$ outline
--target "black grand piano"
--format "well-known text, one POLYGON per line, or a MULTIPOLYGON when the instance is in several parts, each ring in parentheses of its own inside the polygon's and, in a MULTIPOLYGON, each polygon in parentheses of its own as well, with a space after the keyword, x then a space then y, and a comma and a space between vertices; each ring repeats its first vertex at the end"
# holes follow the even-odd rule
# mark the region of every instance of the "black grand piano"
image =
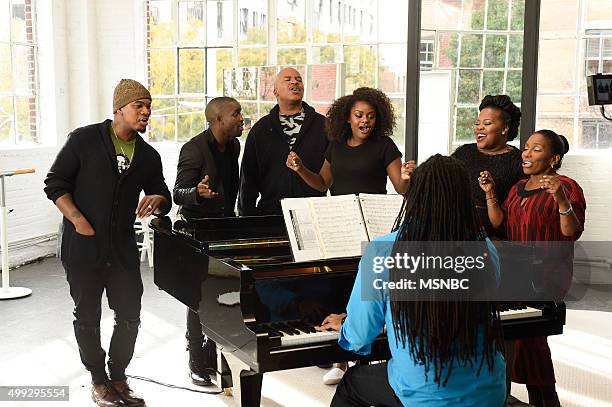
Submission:
MULTIPOLYGON (((390 357, 386 336, 380 335, 372 346, 372 353, 366 357, 345 351, 337 345, 337 332, 317 332, 313 327, 331 312, 340 313, 345 309, 357 271, 359 257, 342 258, 305 262, 293 262, 287 234, 282 216, 248 217, 199 219, 188 223, 181 220, 172 223, 168 217, 153 220, 151 226, 154 231, 154 280, 156 285, 192 309, 198 311, 204 333, 218 344, 219 354, 232 354, 248 367, 240 372, 241 406, 260 406, 263 373, 273 371, 328 364, 333 362, 385 360, 390 357)), ((501 314, 504 335, 507 340, 536 336, 561 334, 565 320, 565 306, 562 302, 524 305, 506 305, 501 314)), ((217 384, 224 389, 232 387, 231 373, 225 359, 219 355, 217 366, 217 384)))

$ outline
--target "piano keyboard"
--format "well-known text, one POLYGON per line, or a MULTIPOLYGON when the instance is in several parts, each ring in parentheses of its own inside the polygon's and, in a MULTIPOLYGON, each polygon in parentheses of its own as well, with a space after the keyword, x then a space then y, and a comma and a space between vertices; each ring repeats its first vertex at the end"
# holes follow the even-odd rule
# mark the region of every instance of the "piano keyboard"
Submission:
MULTIPOLYGON (((315 343, 319 343, 338 340, 338 333, 334 331, 317 331, 312 324, 297 320, 291 321, 275 322, 259 325, 259 330, 268 333, 269 339, 278 345, 279 341, 281 347, 294 346, 315 343)), ((500 316, 502 321, 530 318, 541 317, 543 312, 539 309, 522 305, 506 307, 500 311, 500 316)))

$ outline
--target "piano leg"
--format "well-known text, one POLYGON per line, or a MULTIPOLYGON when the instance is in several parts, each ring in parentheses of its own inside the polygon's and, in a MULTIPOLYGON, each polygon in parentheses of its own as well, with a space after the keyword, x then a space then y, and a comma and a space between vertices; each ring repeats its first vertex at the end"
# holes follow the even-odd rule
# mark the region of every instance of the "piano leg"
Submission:
POLYGON ((261 391, 263 374, 256 373, 248 370, 242 370, 240 373, 241 401, 241 407, 259 407, 261 400, 261 391))
POLYGON ((231 370, 225 357, 219 349, 217 352, 217 367, 218 365, 217 374, 217 385, 223 389, 231 389, 233 386, 232 375, 231 370))
POLYGON ((504 340, 504 357, 506 361, 506 375, 507 395, 507 399, 510 395, 511 389, 511 381, 513 370, 514 355, 515 345, 515 340, 504 340))

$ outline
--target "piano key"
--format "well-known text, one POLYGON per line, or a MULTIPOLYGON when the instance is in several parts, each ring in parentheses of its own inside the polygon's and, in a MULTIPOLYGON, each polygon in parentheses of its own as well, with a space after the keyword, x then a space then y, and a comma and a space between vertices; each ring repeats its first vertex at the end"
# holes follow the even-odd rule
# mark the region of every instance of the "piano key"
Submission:
POLYGON ((500 318, 502 321, 505 320, 519 319, 526 318, 541 317, 543 314, 541 309, 539 309, 524 305, 518 305, 516 306, 507 307, 507 310, 501 311, 500 314, 500 318))

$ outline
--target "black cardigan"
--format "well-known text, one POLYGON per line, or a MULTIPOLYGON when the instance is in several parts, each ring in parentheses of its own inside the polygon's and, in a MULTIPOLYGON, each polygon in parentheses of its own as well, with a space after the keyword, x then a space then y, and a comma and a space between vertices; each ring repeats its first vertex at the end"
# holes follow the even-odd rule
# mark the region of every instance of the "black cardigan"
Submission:
POLYGON ((177 174, 173 194, 174 202, 181 206, 178 212, 188 218, 201 217, 215 217, 230 216, 234 210, 234 205, 230 208, 224 208, 224 202, 231 202, 235 204, 238 191, 238 158, 240 151, 240 142, 236 139, 231 139, 226 146, 231 155, 230 172, 226 174, 218 174, 214 157, 214 152, 211 147, 215 140, 211 130, 207 129, 184 144, 180 152, 177 168, 177 174), (197 192, 197 184, 203 179, 205 175, 209 175, 209 184, 212 190, 220 194, 215 199, 200 199, 197 192), (222 180, 228 178, 231 189, 225 192, 222 180))
MULTIPOLYGON (((238 210, 241 215, 257 215, 282 214, 280 200, 284 198, 300 197, 323 196, 326 192, 320 192, 308 186, 297 173, 286 167, 286 160, 290 151, 286 136, 281 127, 279 116, 279 106, 276 105, 269 114, 261 118, 250 130, 245 146, 240 173, 240 183, 238 203, 238 210), (257 196, 261 197, 256 207, 257 196)), ((324 156, 328 143, 324 124, 326 119, 306 103, 302 102, 305 113, 305 119, 292 150, 300 156, 304 166, 318 174, 324 161, 324 156)))
POLYGON ((163 176, 160 154, 137 134, 133 160, 128 170, 121 177, 117 168, 115 149, 111 139, 110 130, 111 120, 103 122, 76 129, 68 137, 66 142, 59 152, 46 177, 44 190, 48 198, 54 202, 66 193, 70 193, 75 205, 87 219, 96 232, 95 236, 89 237, 76 233, 73 224, 65 217, 61 247, 61 260, 70 267, 96 266, 112 261, 117 261, 124 268, 130 270, 138 270, 140 264, 134 230, 135 212, 142 189, 148 195, 157 194, 165 197, 168 204, 161 208, 163 214, 167 213, 171 206, 171 198, 163 176))

